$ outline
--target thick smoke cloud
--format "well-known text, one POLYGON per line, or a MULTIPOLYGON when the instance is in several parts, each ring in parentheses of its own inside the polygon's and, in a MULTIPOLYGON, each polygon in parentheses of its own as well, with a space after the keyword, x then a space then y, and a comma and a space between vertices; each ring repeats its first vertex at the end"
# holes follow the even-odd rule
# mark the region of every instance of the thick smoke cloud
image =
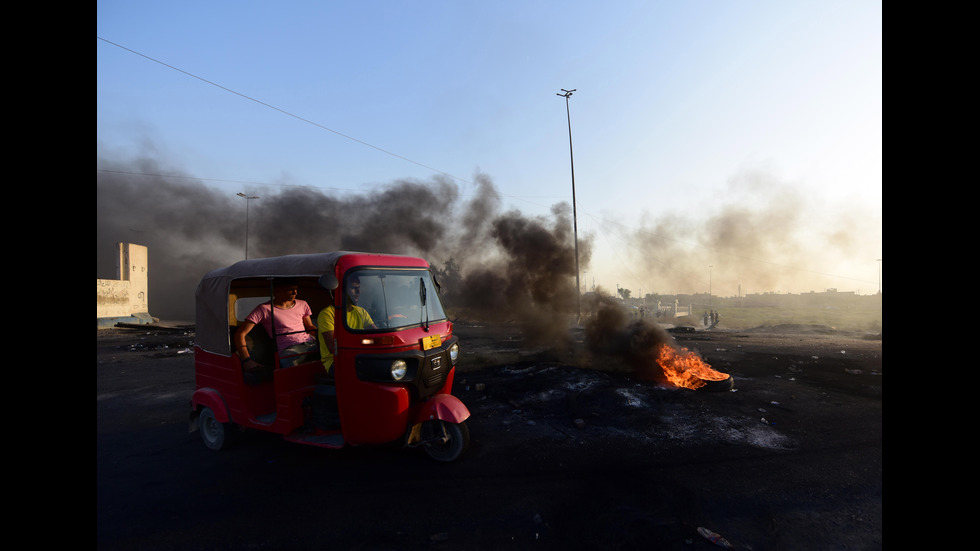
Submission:
MULTIPOLYGON (((443 300, 455 317, 522 324, 527 338, 554 344, 568 338, 568 326, 576 310, 574 238, 570 205, 557 203, 548 215, 534 217, 503 208, 501 198, 489 176, 477 175, 472 184, 459 185, 447 178, 396 181, 376 191, 342 196, 296 186, 248 191, 261 196, 249 209, 249 258, 343 250, 415 255, 428 259, 442 282, 443 300)), ((641 282, 644 293, 704 293, 708 288, 707 266, 714 265, 713 291, 718 296, 775 291, 802 292, 801 284, 820 291, 841 281, 828 274, 845 273, 834 259, 865 259, 874 275, 874 258, 880 258, 880 214, 821 204, 762 170, 746 170, 733 177, 724 196, 701 211, 647 217, 626 235, 626 271, 641 282)), ((245 202, 148 158, 116 163, 100 158, 97 180, 97 245, 99 278, 115 278, 115 242, 135 242, 149 247, 150 275, 150 314, 164 319, 193 320, 193 291, 204 273, 244 258, 245 202)), ((623 326, 615 309, 603 313, 602 323, 634 342, 662 338, 643 327, 623 326)), ((579 235, 579 269, 593 274, 594 237, 579 235)), ((583 315, 597 305, 582 303, 583 315)), ((595 335, 598 346, 609 336, 595 335)))
MULTIPOLYGON (((468 238, 467 268, 460 277, 449 277, 455 285, 448 291, 460 306, 484 319, 515 322, 523 325, 525 337, 532 341, 559 344, 556 340, 568 338, 568 320, 556 317, 557 313, 571 314, 577 312, 577 295, 575 287, 575 254, 570 207, 566 204, 553 206, 551 218, 528 218, 516 211, 507 212, 492 218, 485 237, 495 245, 494 249, 472 251, 472 237, 468 238)), ((579 266, 587 268, 591 255, 591 238, 579 241, 579 266)))
POLYGON ((143 159, 124 165, 99 160, 106 171, 97 175, 97 278, 116 278, 116 242, 131 242, 147 246, 149 254, 149 312, 158 317, 180 320, 194 320, 193 303, 194 289, 205 271, 242 259, 244 222, 240 208, 233 208, 230 199, 192 179, 156 176, 172 171, 151 160, 143 159))
POLYGON ((594 314, 587 317, 584 324, 584 341, 588 355, 585 360, 592 368, 609 371, 627 372, 639 378, 661 382, 666 380, 656 361, 660 345, 674 346, 673 338, 662 328, 654 322, 633 317, 616 301, 600 294, 592 299, 590 309, 594 314))
MULTIPOLYGON (((395 182, 376 192, 336 197, 311 188, 289 187, 278 191, 263 190, 249 208, 249 258, 343 250, 414 255, 428 259, 442 280, 446 305, 458 315, 522 323, 531 339, 553 329, 564 332, 575 311, 575 258, 570 207, 564 204, 554 205, 550 216, 527 217, 516 211, 501 212, 501 199, 489 177, 478 175, 465 194, 449 178, 395 182)), ((101 159, 97 182, 98 278, 114 278, 115 243, 126 241, 148 246, 150 269, 149 313, 163 319, 192 320, 194 288, 207 271, 243 259, 245 221, 243 200, 228 193, 216 191, 191 178, 148 176, 175 172, 148 159, 121 166, 101 159)), ((586 270, 590 256, 591 239, 579 237, 580 266, 586 270)))
POLYGON ((332 197, 314 189, 297 187, 270 194, 261 194, 261 203, 255 203, 254 225, 256 237, 253 248, 250 243, 250 257, 265 257, 289 254, 344 250, 409 254, 430 253, 437 249, 436 242, 453 229, 452 214, 459 197, 457 186, 451 181, 436 179, 429 182, 404 181, 395 183, 376 193, 345 198, 332 197))

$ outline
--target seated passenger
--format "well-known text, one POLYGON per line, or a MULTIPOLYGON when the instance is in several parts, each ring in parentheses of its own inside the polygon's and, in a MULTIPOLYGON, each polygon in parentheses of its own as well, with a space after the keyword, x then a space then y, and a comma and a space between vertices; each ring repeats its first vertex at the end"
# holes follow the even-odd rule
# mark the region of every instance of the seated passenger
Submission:
MULTIPOLYGON (((334 305, 329 305, 320 312, 317 318, 317 325, 319 333, 320 357, 327 373, 332 375, 331 370, 335 352, 334 348, 335 310, 334 305)), ((362 307, 356 305, 360 296, 360 280, 355 277, 349 280, 345 288, 346 296, 346 322, 348 327, 352 329, 377 329, 369 313, 362 307)))
POLYGON ((246 345, 246 335, 257 325, 262 325, 271 337, 275 331, 275 338, 280 355, 280 367, 286 367, 299 364, 306 360, 306 355, 287 358, 282 357, 312 352, 316 349, 317 343, 314 337, 317 331, 311 320, 312 312, 307 302, 297 299, 298 288, 294 279, 277 280, 272 301, 263 303, 255 307, 241 324, 235 334, 235 347, 245 369, 252 370, 265 367, 251 357, 246 345), (274 311, 274 332, 273 329, 273 307, 274 311))

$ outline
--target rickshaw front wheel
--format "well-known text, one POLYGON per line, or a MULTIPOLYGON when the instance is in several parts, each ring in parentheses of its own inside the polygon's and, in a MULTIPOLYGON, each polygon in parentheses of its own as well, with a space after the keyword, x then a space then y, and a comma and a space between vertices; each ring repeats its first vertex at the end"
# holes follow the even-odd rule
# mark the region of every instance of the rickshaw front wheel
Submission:
POLYGON ((217 420, 213 411, 207 407, 203 407, 199 415, 198 422, 199 429, 205 446, 213 450, 220 450, 224 448, 228 440, 228 431, 225 423, 222 423, 217 420))
POLYGON ((465 422, 453 423, 436 420, 434 421, 427 421, 423 427, 424 442, 423 447, 428 455, 434 460, 448 462, 456 460, 467 450, 469 443, 469 433, 465 422))

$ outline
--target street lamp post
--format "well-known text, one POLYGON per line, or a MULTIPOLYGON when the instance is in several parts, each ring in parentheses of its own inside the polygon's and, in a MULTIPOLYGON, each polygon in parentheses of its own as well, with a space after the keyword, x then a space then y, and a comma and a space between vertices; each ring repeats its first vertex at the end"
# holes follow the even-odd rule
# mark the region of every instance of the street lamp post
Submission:
POLYGON ((712 304, 712 286, 711 288, 712 282, 712 271, 711 273, 713 266, 709 264, 709 310, 711 310, 712 304))
POLYGON ((236 194, 242 198, 246 199, 246 225, 245 234, 245 258, 247 261, 248 255, 248 243, 249 225, 248 221, 249 217, 249 204, 250 200, 260 198, 257 196, 250 196, 240 192, 236 194))
POLYGON ((566 111, 568 122, 569 139, 571 170, 572 196, 573 202, 573 228, 575 255, 576 290, 577 306, 577 322, 581 317, 581 300, 579 270, 579 260, 577 238, 577 214, 575 193, 574 166, 570 117, 569 98, 577 89, 567 90, 561 88, 562 93, 555 94, 566 99, 566 111))

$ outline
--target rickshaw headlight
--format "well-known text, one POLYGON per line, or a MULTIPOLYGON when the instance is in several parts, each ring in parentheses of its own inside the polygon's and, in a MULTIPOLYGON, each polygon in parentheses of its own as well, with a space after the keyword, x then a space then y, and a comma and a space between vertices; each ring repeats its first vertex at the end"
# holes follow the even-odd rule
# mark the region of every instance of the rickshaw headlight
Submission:
POLYGON ((405 377, 407 370, 407 363, 403 360, 399 359, 392 362, 390 370, 391 375, 394 380, 398 381, 405 377))
POLYGON ((458 344, 454 343, 449 350, 450 359, 452 364, 455 365, 457 361, 459 353, 459 348, 458 344))

